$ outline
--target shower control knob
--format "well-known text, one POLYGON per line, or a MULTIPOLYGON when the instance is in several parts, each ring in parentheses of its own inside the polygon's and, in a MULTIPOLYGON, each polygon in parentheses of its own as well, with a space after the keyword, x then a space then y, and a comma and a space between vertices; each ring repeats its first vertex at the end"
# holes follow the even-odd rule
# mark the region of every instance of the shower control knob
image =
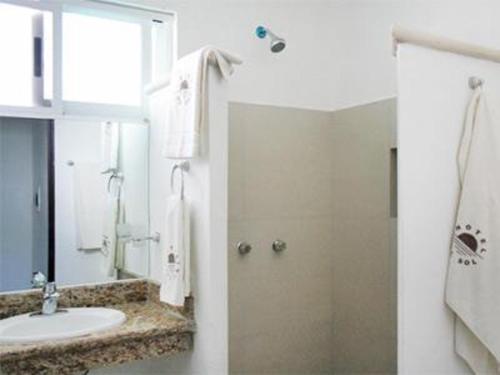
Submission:
POLYGON ((236 245, 238 251, 241 255, 245 255, 249 253, 252 249, 252 247, 248 242, 244 241, 240 241, 239 243, 238 241, 237 247, 236 245))
POLYGON ((281 252, 285 250, 286 250, 287 246, 286 242, 278 239, 273 242, 272 247, 275 252, 281 252))

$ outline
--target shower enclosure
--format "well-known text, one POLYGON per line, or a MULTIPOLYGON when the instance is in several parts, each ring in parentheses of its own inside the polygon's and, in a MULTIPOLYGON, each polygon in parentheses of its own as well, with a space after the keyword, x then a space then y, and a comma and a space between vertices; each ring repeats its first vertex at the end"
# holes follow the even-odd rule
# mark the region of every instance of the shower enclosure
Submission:
POLYGON ((396 373, 396 222, 397 208, 391 196, 396 195, 395 100, 391 99, 335 112, 296 109, 236 103, 231 104, 229 110, 229 352, 230 373, 396 373), (247 246, 237 246, 243 240, 247 246))

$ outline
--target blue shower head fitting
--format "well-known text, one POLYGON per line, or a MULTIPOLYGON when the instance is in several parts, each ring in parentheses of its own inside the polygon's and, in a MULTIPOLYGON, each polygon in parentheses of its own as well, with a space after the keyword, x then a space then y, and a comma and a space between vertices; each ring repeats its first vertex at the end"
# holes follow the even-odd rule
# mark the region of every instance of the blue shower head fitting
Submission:
POLYGON ((267 29, 263 26, 258 26, 256 29, 256 33, 257 37, 262 39, 266 37, 267 35, 267 29))

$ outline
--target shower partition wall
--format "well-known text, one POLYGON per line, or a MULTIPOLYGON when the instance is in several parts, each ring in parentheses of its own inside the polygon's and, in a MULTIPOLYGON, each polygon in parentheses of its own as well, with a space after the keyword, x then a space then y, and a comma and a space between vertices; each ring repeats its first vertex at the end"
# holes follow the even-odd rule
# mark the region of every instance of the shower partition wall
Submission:
POLYGON ((394 232, 390 206, 390 170, 395 122, 395 99, 335 112, 316 111, 234 103, 230 104, 229 143, 229 351, 230 373, 354 373, 371 372, 390 373, 396 371, 396 292, 394 232), (235 248, 238 241, 246 241, 253 248, 243 255, 235 248), (280 252, 273 244, 278 239, 287 245, 280 252))

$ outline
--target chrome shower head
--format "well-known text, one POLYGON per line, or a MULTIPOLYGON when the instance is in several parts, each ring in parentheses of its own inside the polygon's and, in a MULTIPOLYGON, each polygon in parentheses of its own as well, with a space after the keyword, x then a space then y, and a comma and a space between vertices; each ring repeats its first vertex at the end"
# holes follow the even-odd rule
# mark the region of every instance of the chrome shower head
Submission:
POLYGON ((282 51, 286 46, 286 42, 284 38, 279 37, 275 34, 269 29, 263 26, 258 26, 256 29, 256 34, 258 38, 263 39, 264 39, 268 34, 271 40, 270 48, 273 53, 278 53, 282 51))
POLYGON ((286 43, 284 39, 280 38, 273 38, 271 41, 271 50, 273 53, 277 53, 282 51, 286 47, 286 43))

